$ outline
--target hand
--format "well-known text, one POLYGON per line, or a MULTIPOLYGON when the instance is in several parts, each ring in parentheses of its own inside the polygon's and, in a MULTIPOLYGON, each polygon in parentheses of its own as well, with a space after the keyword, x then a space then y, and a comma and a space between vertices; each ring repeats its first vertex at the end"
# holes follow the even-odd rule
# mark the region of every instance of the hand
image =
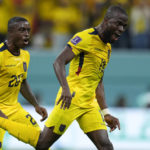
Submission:
POLYGON ((8 118, 0 109, 0 117, 2 117, 8 119, 8 118))
POLYGON ((41 107, 39 105, 35 106, 35 108, 36 112, 42 116, 42 119, 39 121, 44 121, 47 117, 48 116, 47 112, 45 108, 41 107))
POLYGON ((109 114, 107 115, 105 115, 104 118, 105 121, 110 128, 110 132, 114 131, 117 127, 120 131, 120 123, 118 119, 114 117, 109 114))
POLYGON ((62 100, 61 108, 60 106, 61 110, 63 108, 65 111, 65 108, 69 109, 71 102, 72 98, 69 88, 64 88, 63 87, 61 96, 57 102, 57 106, 62 100))

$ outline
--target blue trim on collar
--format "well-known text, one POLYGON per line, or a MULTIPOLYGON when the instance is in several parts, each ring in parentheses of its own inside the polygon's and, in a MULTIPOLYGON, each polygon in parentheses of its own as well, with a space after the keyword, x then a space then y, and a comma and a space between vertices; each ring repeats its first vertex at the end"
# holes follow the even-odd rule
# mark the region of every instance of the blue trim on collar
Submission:
POLYGON ((8 49, 8 48, 5 42, 4 41, 4 45, 0 48, 0 52, 1 52, 8 49))
POLYGON ((98 32, 95 27, 94 29, 93 27, 94 31, 88 34, 98 35, 98 32))

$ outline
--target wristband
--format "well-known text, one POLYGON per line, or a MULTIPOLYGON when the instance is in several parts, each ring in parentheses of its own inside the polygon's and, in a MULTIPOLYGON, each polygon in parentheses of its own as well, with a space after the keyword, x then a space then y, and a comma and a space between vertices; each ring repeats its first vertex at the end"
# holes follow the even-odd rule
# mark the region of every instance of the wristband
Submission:
POLYGON ((110 109, 106 108, 102 110, 102 114, 105 116, 105 115, 110 114, 109 110, 110 109))

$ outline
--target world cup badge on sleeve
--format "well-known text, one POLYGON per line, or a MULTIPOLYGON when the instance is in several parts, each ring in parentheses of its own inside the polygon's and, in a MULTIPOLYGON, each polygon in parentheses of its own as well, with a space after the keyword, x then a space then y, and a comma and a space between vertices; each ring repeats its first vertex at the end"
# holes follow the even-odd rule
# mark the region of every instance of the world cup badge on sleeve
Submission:
POLYGON ((25 73, 27 70, 27 66, 26 62, 23 62, 23 67, 25 73))
POLYGON ((77 36, 70 41, 75 45, 77 45, 82 39, 78 36, 77 36))

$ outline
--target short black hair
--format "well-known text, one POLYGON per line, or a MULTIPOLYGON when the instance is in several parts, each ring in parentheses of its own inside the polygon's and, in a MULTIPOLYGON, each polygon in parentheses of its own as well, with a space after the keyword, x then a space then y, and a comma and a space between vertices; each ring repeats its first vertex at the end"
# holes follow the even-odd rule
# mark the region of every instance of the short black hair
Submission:
POLYGON ((106 19, 109 19, 114 17, 114 12, 118 12, 123 14, 127 16, 128 16, 125 10, 122 6, 118 5, 113 5, 108 8, 106 13, 105 16, 106 19))
POLYGON ((28 20, 22 17, 15 17, 11 18, 8 22, 8 31, 10 31, 13 27, 13 25, 14 23, 23 22, 27 21, 28 23, 28 20))

